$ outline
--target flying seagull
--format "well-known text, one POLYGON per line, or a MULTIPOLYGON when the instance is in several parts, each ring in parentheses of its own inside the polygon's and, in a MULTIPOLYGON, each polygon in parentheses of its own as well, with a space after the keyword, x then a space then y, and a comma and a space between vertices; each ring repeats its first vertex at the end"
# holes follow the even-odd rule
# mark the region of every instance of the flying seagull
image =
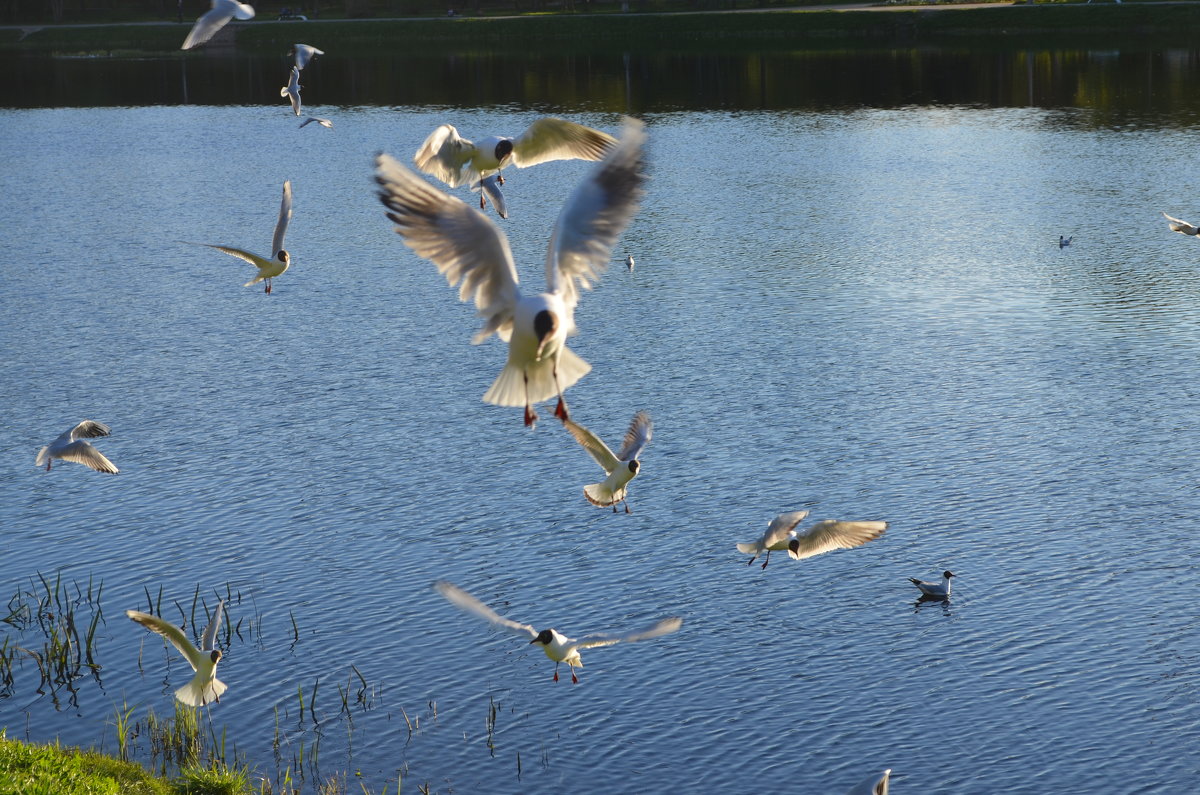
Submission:
POLYGON ((258 274, 243 286, 250 286, 266 280, 265 293, 272 293, 271 279, 281 275, 287 270, 290 264, 290 255, 283 247, 287 228, 292 215, 292 194, 290 181, 284 181, 282 199, 279 214, 274 232, 272 246, 272 256, 267 258, 236 248, 211 244, 192 243, 192 245, 201 245, 213 248, 243 260, 258 268, 258 274))
POLYGON ((323 127, 332 129, 333 125, 332 121, 328 119, 310 116, 298 126, 302 128, 312 123, 316 123, 323 127))
POLYGON ((856 547, 882 536, 889 523, 882 521, 851 521, 825 520, 818 522, 806 531, 798 534, 794 528, 810 513, 807 511, 796 511, 781 514, 773 520, 761 538, 755 542, 737 544, 737 548, 741 553, 753 555, 747 565, 753 563, 763 551, 768 552, 762 568, 768 567, 770 551, 787 550, 789 557, 796 560, 810 557, 837 549, 856 547))
POLYGON ((530 645, 535 644, 542 646, 545 655, 556 663, 553 681, 558 682, 558 665, 564 662, 569 665, 573 684, 579 682, 574 669, 584 666, 579 653, 581 649, 613 645, 620 642, 631 642, 659 637, 676 631, 682 626, 682 619, 678 617, 665 618, 642 630, 624 634, 589 634, 577 639, 568 638, 554 629, 536 630, 533 626, 521 623, 502 617, 475 597, 450 582, 439 581, 434 584, 434 589, 457 607, 486 620, 500 628, 527 639, 530 645))
POLYGON ((585 497, 594 505, 602 507, 611 506, 616 513, 618 503, 624 503, 626 513, 630 512, 626 497, 627 484, 638 474, 640 467, 639 455, 651 438, 653 426, 648 412, 640 411, 634 416, 626 433, 619 453, 614 454, 601 439, 584 427, 570 420, 564 420, 564 425, 574 438, 606 472, 607 478, 602 482, 584 486, 585 497))
POLYGON ((301 70, 305 68, 311 59, 318 55, 324 55, 324 51, 320 50, 315 47, 309 45, 296 43, 293 50, 294 56, 294 67, 301 70))
POLYGON ((206 42, 211 38, 234 17, 243 20, 249 20, 255 16, 255 9, 248 4, 237 2, 233 0, 212 0, 211 9, 199 17, 180 48, 186 50, 206 42))
POLYGON ((506 365, 482 399, 500 406, 524 406, 524 425, 532 427, 538 418, 531 405, 558 396, 555 417, 570 419, 562 393, 590 371, 591 366, 566 346, 567 337, 576 333, 574 314, 580 288, 589 288, 607 267, 613 246, 637 209, 645 180, 642 151, 645 134, 641 121, 627 120, 622 140, 569 196, 552 231, 545 263, 547 292, 529 296, 522 294, 508 240, 493 221, 456 198, 439 191, 388 155, 377 156, 376 182, 380 185, 379 197, 398 232, 415 253, 433 262, 451 285, 459 285, 459 300, 473 299, 484 324, 472 341, 479 344, 493 333, 510 345, 506 365))
POLYGON ((949 598, 951 590, 951 580, 955 575, 949 570, 943 572, 942 579, 940 582, 932 582, 922 581, 915 578, 909 578, 909 581, 915 585, 922 593, 925 596, 940 599, 945 599, 949 598))
POLYGON ((96 471, 113 474, 119 473, 118 467, 84 439, 102 437, 110 435, 111 429, 105 424, 89 420, 84 420, 72 428, 64 432, 48 445, 41 448, 35 460, 36 467, 45 464, 46 470, 50 471, 54 459, 80 463, 96 471))
POLYGON ((300 68, 296 67, 292 67, 289 76, 288 83, 280 89, 280 97, 288 97, 295 116, 301 115, 301 109, 302 105, 300 95, 301 87, 299 83, 300 68))
POLYGON ((847 795, 888 795, 890 775, 891 769, 886 769, 879 773, 874 773, 851 790, 847 795))
POLYGON ((1168 221, 1169 228, 1173 231, 1186 235, 1193 236, 1200 234, 1200 227, 1195 226, 1186 221, 1170 216, 1164 212, 1161 213, 1168 221))
POLYGON ((186 685, 175 691, 176 698, 181 702, 193 707, 202 706, 213 701, 218 701, 228 687, 216 677, 215 670, 223 654, 216 646, 216 639, 220 624, 224 601, 221 600, 203 634, 200 649, 194 647, 181 629, 158 616, 127 609, 126 614, 130 619, 163 636, 185 657, 195 672, 193 679, 186 685))

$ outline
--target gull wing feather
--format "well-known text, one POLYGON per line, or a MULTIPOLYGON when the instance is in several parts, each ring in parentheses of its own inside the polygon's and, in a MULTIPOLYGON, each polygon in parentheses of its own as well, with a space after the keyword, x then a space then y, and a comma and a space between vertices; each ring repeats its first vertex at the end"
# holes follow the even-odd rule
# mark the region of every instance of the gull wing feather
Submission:
POLYGON ((545 266, 548 292, 558 295, 570 308, 576 306, 579 286, 589 289, 605 270, 611 258, 612 247, 637 210, 645 179, 642 149, 646 136, 643 123, 627 118, 621 140, 589 177, 574 190, 559 215, 548 247, 545 266))
POLYGON ((619 464, 622 459, 618 459, 602 440, 589 430, 571 420, 563 420, 564 426, 579 443, 607 473, 611 473, 619 464))
POLYGON ((80 440, 71 443, 62 448, 57 456, 63 460, 83 464, 94 470, 112 474, 118 473, 118 468, 98 450, 86 441, 80 440))
POLYGON ((241 249, 213 244, 193 243, 188 244, 213 248, 229 255, 235 257, 251 264, 259 268, 272 267, 277 264, 271 261, 254 254, 241 249))
POLYGON ((202 636, 201 647, 202 650, 210 651, 216 648, 216 641, 221 623, 224 600, 220 600, 202 636))
POLYGON ((519 635, 524 636, 532 640, 537 637, 538 633, 532 626, 524 624, 502 617, 475 597, 448 581, 436 581, 433 586, 440 594, 457 607, 484 619, 497 626, 519 635))
POLYGON ((802 510, 780 514, 772 521, 759 542, 761 549, 767 549, 787 538, 799 522, 809 515, 809 511, 802 510))
POLYGON ((152 631, 165 637, 187 659, 193 670, 197 670, 199 663, 204 655, 192 645, 180 628, 161 618, 153 615, 133 610, 127 610, 126 615, 132 620, 152 631))
POLYGON ((320 50, 313 46, 300 43, 294 44, 295 67, 299 69, 305 68, 311 59, 317 55, 325 55, 324 51, 320 50))
POLYGON ((459 298, 463 301, 473 298, 478 314, 487 319, 472 341, 479 344, 494 332, 503 340, 508 341, 511 335, 513 316, 519 298, 518 277, 508 241, 497 225, 486 216, 457 199, 434 188, 390 156, 381 153, 377 158, 376 182, 381 186, 378 196, 388 210, 387 217, 396 224, 396 230, 415 253, 433 262, 452 287, 459 284, 459 298))
POLYGON ((513 141, 512 161, 515 166, 523 168, 555 160, 568 159, 599 160, 618 142, 611 135, 576 123, 553 117, 547 117, 535 121, 513 141))
POLYGON ((59 438, 67 437, 73 440, 80 438, 93 438, 102 437, 110 435, 111 431, 110 427, 102 423, 89 420, 84 420, 70 430, 59 436, 59 438))
POLYGON ((428 136, 414 156, 414 163, 419 170, 435 177, 451 187, 458 187, 479 177, 470 170, 463 174, 463 165, 469 162, 475 150, 474 144, 469 140, 461 137, 454 126, 447 124, 438 127, 428 136))
POLYGON ((1188 235, 1196 235, 1200 233, 1200 229, 1188 222, 1171 216, 1162 211, 1162 215, 1169 221, 1169 228, 1173 231, 1188 235))
POLYGON ((255 12, 252 6, 231 0, 213 0, 210 10, 198 18, 185 40, 181 48, 185 50, 204 43, 210 39, 235 16, 239 19, 246 20, 254 18, 255 12))
POLYGON ((639 411, 634 416, 624 437, 622 447, 617 456, 621 462, 637 459, 644 447, 648 444, 652 437, 653 425, 648 413, 644 411, 639 411))
POLYGON ((279 214, 273 237, 271 256, 277 256, 284 247, 284 240, 292 214, 292 192, 290 180, 283 182, 282 196, 279 214))
POLYGON ((802 559, 837 549, 857 547, 881 536, 889 524, 883 521, 852 521, 822 520, 805 532, 797 536, 798 548, 794 551, 788 550, 789 556, 794 559, 802 559))
POLYGON ((586 635, 569 645, 581 649, 607 646, 622 642, 632 642, 654 638, 673 633, 679 630, 683 620, 679 617, 670 617, 661 620, 644 629, 623 635, 604 634, 600 633, 586 635))

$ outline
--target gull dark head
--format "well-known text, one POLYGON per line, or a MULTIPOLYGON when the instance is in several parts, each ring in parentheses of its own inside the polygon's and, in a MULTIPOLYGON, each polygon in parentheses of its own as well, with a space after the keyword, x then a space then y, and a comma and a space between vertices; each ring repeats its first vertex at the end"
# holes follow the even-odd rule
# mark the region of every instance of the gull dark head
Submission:
POLYGON ((948 579, 955 576, 952 572, 947 570, 943 572, 943 577, 948 579))
POLYGON ((556 315, 548 310, 543 309, 536 314, 533 322, 535 334, 538 340, 537 355, 537 360, 541 359, 543 349, 549 339, 556 331, 558 327, 558 319, 556 315))
POLYGON ((507 139, 502 139, 497 144, 494 151, 495 158, 499 162, 503 162, 506 158, 510 156, 513 150, 513 144, 511 140, 507 139))
POLYGON ((632 475, 637 475, 640 467, 640 462, 635 459, 628 462, 628 468, 632 475))
POLYGON ((211 651, 210 656, 212 662, 215 666, 219 661, 222 657, 222 651, 215 649, 211 651))
POLYGON ((289 264, 290 260, 290 256, 287 250, 282 249, 276 254, 276 259, 285 264, 289 264))
POLYGON ((530 645, 535 644, 539 644, 548 646, 553 642, 552 629, 544 629, 534 639, 530 641, 530 645))

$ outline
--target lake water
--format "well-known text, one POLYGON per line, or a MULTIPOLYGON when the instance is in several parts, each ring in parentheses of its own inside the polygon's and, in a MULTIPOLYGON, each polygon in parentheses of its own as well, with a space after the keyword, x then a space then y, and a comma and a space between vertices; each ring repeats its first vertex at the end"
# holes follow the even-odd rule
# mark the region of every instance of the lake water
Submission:
MULTIPOLYGON (((2 103, 0 189, 0 402, 0 598, 44 590, 39 579, 104 583, 94 653, 101 670, 50 692, 29 655, 14 656, 12 685, 0 690, 0 725, 13 737, 116 749, 115 712, 169 714, 187 665, 122 613, 156 598, 173 621, 231 593, 220 675, 230 688, 203 724, 265 778, 312 785, 329 777, 450 792, 845 792, 872 771, 893 768, 893 793, 1189 792, 1200 772, 1196 427, 1200 412, 1200 250, 1158 214, 1200 217, 1196 99, 1119 70, 1120 54, 1040 54, 1026 72, 1017 54, 968 81, 958 56, 921 54, 925 78, 908 93, 865 86, 789 100, 714 100, 704 92, 616 71, 607 97, 485 94, 411 100, 340 89, 335 58, 305 70, 305 100, 336 127, 298 129, 273 77, 191 87, 183 105, 180 61, 71 61, 70 70, 115 70, 168 87, 155 99, 83 102, 75 93, 2 103), (467 137, 516 132, 547 112, 616 132, 625 109, 646 119, 650 180, 642 209, 613 253, 637 258, 632 274, 618 262, 580 303, 574 347, 595 369, 567 393, 574 418, 614 444, 641 408, 656 425, 625 515, 589 506, 580 490, 601 472, 549 415, 530 433, 515 410, 479 401, 505 359, 501 344, 469 345, 478 320, 434 268, 403 246, 373 195, 372 156, 382 150, 406 159, 437 124, 451 121, 467 137), (685 618, 677 635, 585 653, 580 685, 554 681, 543 653, 451 607, 429 587, 436 578, 454 581, 510 617, 573 634, 634 628, 666 614, 685 618), (816 518, 887 519, 883 540, 796 563, 779 554, 764 572, 733 548, 758 536, 777 512, 805 508, 816 518), (265 296, 244 263, 180 239, 266 250, 284 179, 293 180, 292 267, 265 296), (48 473, 32 465, 38 448, 84 417, 113 427, 96 445, 123 470, 115 478, 62 462, 48 473), (946 567, 958 573, 952 602, 919 605, 907 577, 935 578, 946 567), (944 80, 1007 88, 944 97, 944 80), (1067 79, 1092 69, 1112 72, 1112 81, 1067 79)), ((540 289, 545 245, 560 204, 589 166, 563 161, 509 173, 507 233, 524 283, 540 289)), ((1175 63, 1171 81, 1195 81, 1196 53, 1129 55, 1147 71, 1175 63)), ((42 634, 0 622, 0 642, 40 649, 42 634)), ((257 64, 194 58, 186 70, 253 73, 257 64)), ((810 84, 850 56, 810 57, 810 84)), ((697 59, 678 74, 724 75, 697 59)), ((550 71, 523 75, 517 85, 554 81, 550 71)))

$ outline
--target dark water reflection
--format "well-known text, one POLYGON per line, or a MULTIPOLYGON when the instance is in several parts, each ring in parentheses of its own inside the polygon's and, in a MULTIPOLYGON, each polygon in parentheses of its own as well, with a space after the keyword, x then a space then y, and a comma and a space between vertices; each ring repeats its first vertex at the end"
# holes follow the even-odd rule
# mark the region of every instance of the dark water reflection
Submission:
MULTIPOLYGON (((1200 51, 1184 49, 1152 51, 994 51, 927 49, 893 49, 709 55, 626 53, 607 55, 548 55, 470 54, 346 57, 329 54, 304 75, 305 100, 313 105, 341 105, 559 108, 574 111, 647 113, 675 110, 771 110, 940 105, 1089 109, 1090 123, 1102 125, 1138 124, 1188 126, 1200 117, 1200 99, 1191 88, 1200 74, 1200 51)), ((184 58, 140 59, 89 57, 3 56, 0 67, 9 78, 0 85, 0 106, 17 108, 170 105, 243 105, 277 101, 279 88, 285 81, 288 59, 210 53, 184 58)))

